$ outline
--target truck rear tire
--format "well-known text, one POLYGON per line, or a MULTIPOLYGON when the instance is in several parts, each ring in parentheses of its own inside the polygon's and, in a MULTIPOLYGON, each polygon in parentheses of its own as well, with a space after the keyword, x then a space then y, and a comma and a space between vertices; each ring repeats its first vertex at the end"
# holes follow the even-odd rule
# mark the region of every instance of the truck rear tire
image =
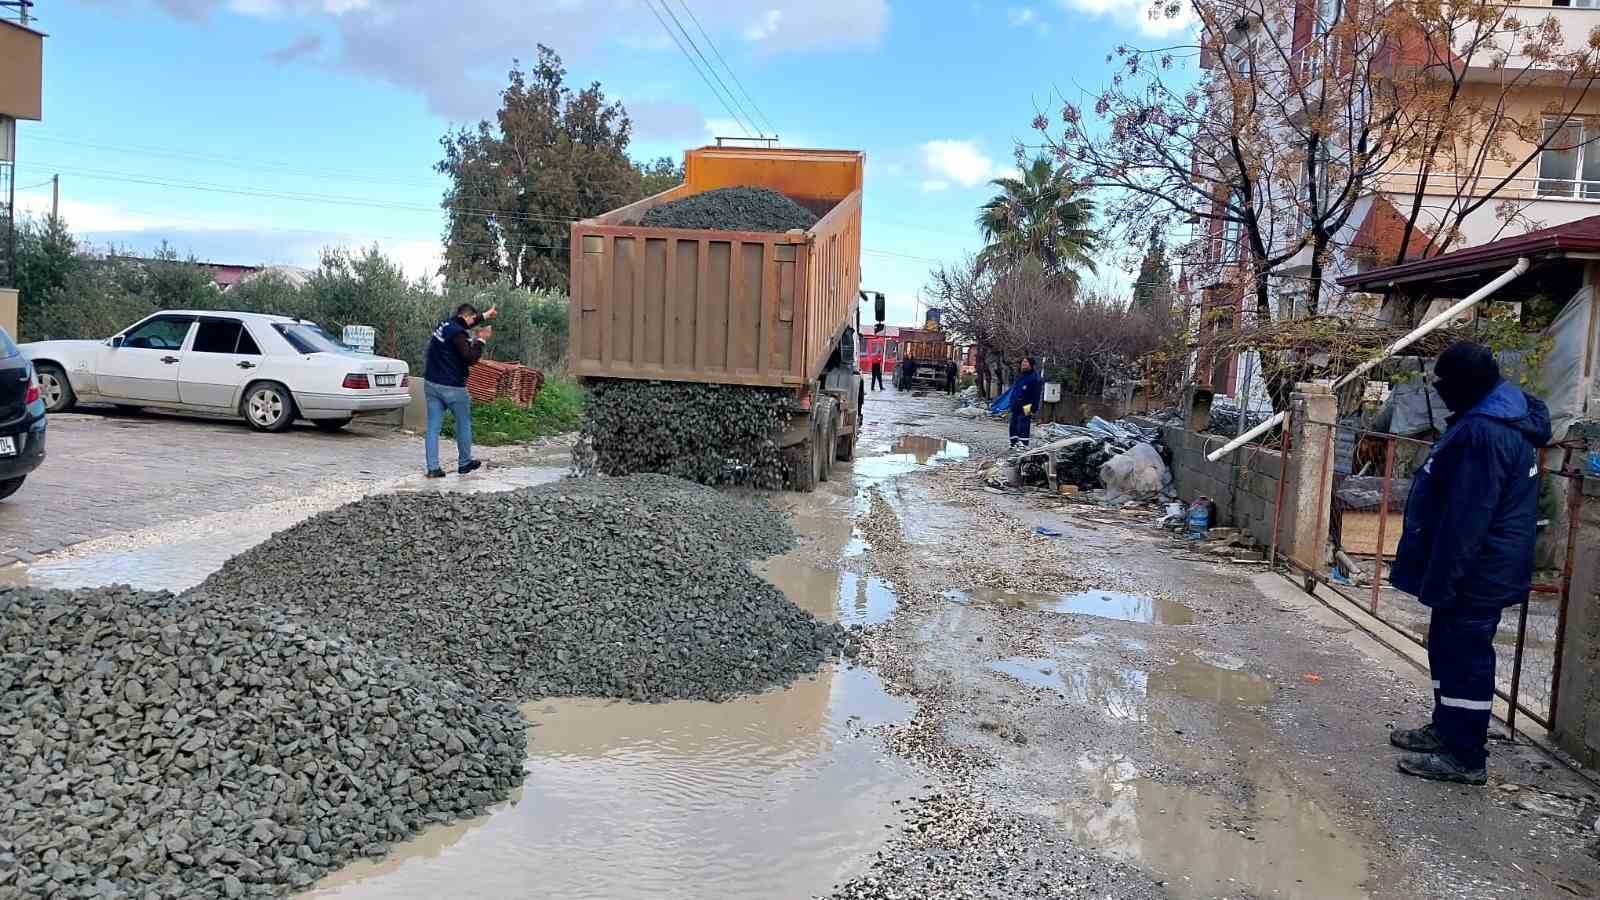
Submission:
POLYGON ((796 492, 809 493, 815 490, 820 479, 820 462, 814 435, 803 442, 785 450, 788 472, 787 480, 789 489, 796 492))
POLYGON ((835 459, 840 462, 854 462, 857 434, 837 436, 835 448, 835 459))

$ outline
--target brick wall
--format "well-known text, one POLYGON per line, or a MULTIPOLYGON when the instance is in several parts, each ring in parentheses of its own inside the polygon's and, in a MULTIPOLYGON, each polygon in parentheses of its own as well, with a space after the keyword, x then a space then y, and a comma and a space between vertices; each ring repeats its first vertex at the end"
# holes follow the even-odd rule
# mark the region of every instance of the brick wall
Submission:
MULTIPOLYGON (((1247 447, 1218 462, 1208 461, 1205 455, 1226 443, 1225 437, 1193 433, 1176 426, 1162 426, 1163 440, 1172 453, 1173 476, 1180 497, 1186 504, 1201 496, 1209 497, 1216 505, 1218 521, 1214 525, 1240 528, 1262 546, 1270 546, 1273 541, 1274 513, 1282 462, 1278 451, 1247 447)), ((1285 497, 1286 508, 1293 499, 1285 497)))

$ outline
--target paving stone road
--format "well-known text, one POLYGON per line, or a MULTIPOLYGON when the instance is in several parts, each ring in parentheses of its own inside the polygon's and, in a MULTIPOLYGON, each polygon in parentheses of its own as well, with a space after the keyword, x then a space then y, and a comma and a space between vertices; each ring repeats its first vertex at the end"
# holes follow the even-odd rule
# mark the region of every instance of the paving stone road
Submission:
POLYGON ((379 425, 356 424, 340 433, 326 434, 305 425, 280 434, 258 434, 241 423, 183 418, 156 414, 126 415, 70 413, 50 417, 47 460, 9 500, 0 503, 0 565, 22 561, 94 538, 289 498, 330 479, 354 482, 388 480, 421 470, 420 438, 379 425))

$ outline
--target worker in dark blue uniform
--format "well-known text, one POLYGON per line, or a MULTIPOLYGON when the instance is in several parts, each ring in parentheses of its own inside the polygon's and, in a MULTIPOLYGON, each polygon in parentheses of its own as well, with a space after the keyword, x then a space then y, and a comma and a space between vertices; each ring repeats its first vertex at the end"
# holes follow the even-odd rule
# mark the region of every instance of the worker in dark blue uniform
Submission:
POLYGON ((1043 382, 1035 367, 1034 357, 1023 357, 1021 365, 1021 374, 1012 389, 1010 403, 1010 442, 1013 449, 1026 447, 1031 437, 1031 419, 1041 399, 1043 382))
POLYGON ((1496 686, 1494 640, 1504 608, 1523 603, 1531 589, 1539 489, 1538 452, 1552 437, 1546 404, 1503 380, 1493 354, 1481 345, 1462 341, 1445 350, 1435 365, 1436 389, 1452 414, 1413 483, 1406 507, 1404 529, 1391 572, 1392 583, 1431 608, 1427 647, 1435 699, 1432 722, 1419 728, 1392 730, 1390 743, 1410 752, 1397 763, 1401 772, 1429 779, 1478 785, 1486 783, 1487 735, 1496 686))

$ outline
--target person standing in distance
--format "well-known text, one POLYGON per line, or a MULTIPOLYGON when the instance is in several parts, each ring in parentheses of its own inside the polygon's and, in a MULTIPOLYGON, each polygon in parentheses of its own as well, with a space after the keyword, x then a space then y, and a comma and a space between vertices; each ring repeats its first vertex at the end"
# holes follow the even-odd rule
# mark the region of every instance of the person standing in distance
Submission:
POLYGON ((1012 389, 1010 404, 1010 441, 1012 449, 1025 448, 1031 439, 1031 418, 1040 401, 1043 385, 1042 379, 1035 369, 1035 361, 1032 356, 1023 357, 1021 365, 1021 374, 1012 389))
POLYGON ((1431 610, 1427 647, 1435 701, 1431 722, 1419 728, 1392 730, 1389 742, 1409 752, 1397 762, 1402 773, 1433 780, 1479 785, 1486 784, 1487 738, 1495 691, 1495 638, 1503 610, 1528 599, 1533 572, 1539 487, 1538 450, 1551 440, 1550 417, 1545 403, 1503 380, 1493 354, 1484 346, 1462 340, 1448 348, 1435 363, 1435 388, 1452 415, 1413 482, 1405 510, 1404 530, 1390 574, 1394 586, 1415 596, 1431 610))
MULTIPOLYGON (((469 302, 457 307, 453 316, 441 322, 433 332, 426 351, 424 381, 424 391, 427 413, 424 447, 427 478, 442 478, 445 474, 439 463, 439 440, 446 408, 453 413, 458 454, 458 474, 467 474, 481 467, 482 463, 472 457, 471 398, 466 388, 468 369, 481 358, 484 345, 492 334, 492 326, 485 325, 473 331, 480 318, 477 309, 469 302)), ((492 306, 481 318, 493 319, 497 311, 492 306)))
POLYGON ((875 392, 883 390, 883 363, 881 351, 871 357, 870 369, 872 388, 875 392))

